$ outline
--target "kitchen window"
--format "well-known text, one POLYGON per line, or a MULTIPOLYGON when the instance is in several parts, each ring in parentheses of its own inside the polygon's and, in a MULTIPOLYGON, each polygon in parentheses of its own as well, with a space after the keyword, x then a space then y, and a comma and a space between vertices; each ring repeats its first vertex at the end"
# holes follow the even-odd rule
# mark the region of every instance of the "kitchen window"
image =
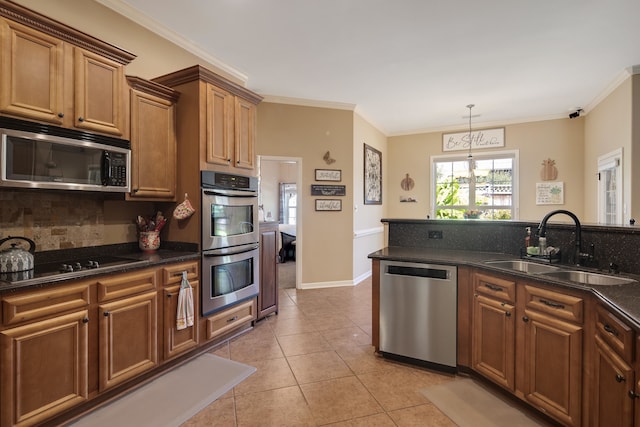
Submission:
POLYGON ((516 219, 517 199, 517 179, 518 151, 513 151, 490 153, 473 153, 473 158, 469 160, 466 153, 455 156, 432 156, 432 207, 432 214, 435 219, 516 219))

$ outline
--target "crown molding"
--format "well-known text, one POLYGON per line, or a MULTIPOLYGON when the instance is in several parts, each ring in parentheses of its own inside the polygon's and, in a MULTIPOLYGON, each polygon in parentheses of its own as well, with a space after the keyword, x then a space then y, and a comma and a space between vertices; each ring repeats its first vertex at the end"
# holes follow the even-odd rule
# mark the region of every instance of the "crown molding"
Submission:
POLYGON ((354 111, 356 107, 356 104, 344 103, 328 101, 323 101, 299 98, 295 98, 273 95, 263 95, 263 102, 276 103, 282 104, 304 106, 311 107, 326 108, 344 110, 354 111))
POLYGON ((622 70, 610 84, 606 86, 604 90, 591 101, 588 105, 583 108, 585 114, 592 110, 594 108, 615 90, 619 86, 630 77, 637 74, 640 74, 640 65, 634 65, 626 68, 622 70))

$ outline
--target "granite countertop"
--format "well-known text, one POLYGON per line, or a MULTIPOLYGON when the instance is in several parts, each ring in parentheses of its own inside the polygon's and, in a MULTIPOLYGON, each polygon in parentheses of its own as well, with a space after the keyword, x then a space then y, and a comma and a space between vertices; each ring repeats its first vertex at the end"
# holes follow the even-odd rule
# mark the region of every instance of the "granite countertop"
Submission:
MULTIPOLYGON (((403 247, 390 246, 369 254, 369 258, 374 259, 424 263, 436 263, 446 265, 464 265, 486 269, 508 274, 526 279, 564 288, 590 292, 628 320, 640 332, 640 277, 633 275, 621 274, 616 276, 636 280, 632 283, 617 285, 586 285, 536 274, 524 272, 507 268, 501 268, 491 265, 487 261, 512 260, 520 259, 513 255, 491 252, 403 247)), ((609 274, 606 272, 578 268, 572 265, 553 264, 565 270, 574 270, 578 269, 603 274, 609 274)))
MULTIPOLYGON (((94 269, 85 269, 76 272, 56 274, 51 276, 15 281, 0 280, 0 294, 31 288, 40 288, 69 281, 88 278, 94 276, 107 274, 122 273, 139 269, 167 264, 196 260, 200 260, 200 252, 177 246, 170 249, 162 249, 149 253, 143 252, 129 245, 121 245, 114 248, 113 246, 93 248, 90 252, 83 252, 81 256, 76 250, 75 257, 102 255, 112 255, 129 260, 128 263, 94 269)), ((66 255, 51 253, 39 257, 49 262, 55 262, 57 256, 64 260, 66 255)), ((36 265, 39 261, 37 252, 36 253, 36 265)))

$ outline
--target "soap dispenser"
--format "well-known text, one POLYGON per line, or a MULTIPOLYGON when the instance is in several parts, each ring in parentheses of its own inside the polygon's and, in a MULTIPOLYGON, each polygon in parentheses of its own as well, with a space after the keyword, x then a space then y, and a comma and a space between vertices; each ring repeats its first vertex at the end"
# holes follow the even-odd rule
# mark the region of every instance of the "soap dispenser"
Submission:
POLYGON ((531 246, 531 227, 526 227, 525 246, 525 250, 526 252, 527 248, 531 246))

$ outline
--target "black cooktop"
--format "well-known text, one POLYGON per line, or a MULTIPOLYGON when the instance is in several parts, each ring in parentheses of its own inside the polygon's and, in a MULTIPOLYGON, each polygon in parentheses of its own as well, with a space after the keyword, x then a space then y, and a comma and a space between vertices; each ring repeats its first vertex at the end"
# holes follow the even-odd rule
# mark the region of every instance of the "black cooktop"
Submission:
POLYGON ((140 260, 129 258, 113 256, 96 256, 92 257, 70 259, 56 262, 40 263, 36 262, 34 270, 11 273, 0 273, 0 280, 12 282, 17 282, 48 277, 55 278, 61 277, 67 278, 78 277, 90 270, 96 272, 111 267, 140 262, 140 260))

